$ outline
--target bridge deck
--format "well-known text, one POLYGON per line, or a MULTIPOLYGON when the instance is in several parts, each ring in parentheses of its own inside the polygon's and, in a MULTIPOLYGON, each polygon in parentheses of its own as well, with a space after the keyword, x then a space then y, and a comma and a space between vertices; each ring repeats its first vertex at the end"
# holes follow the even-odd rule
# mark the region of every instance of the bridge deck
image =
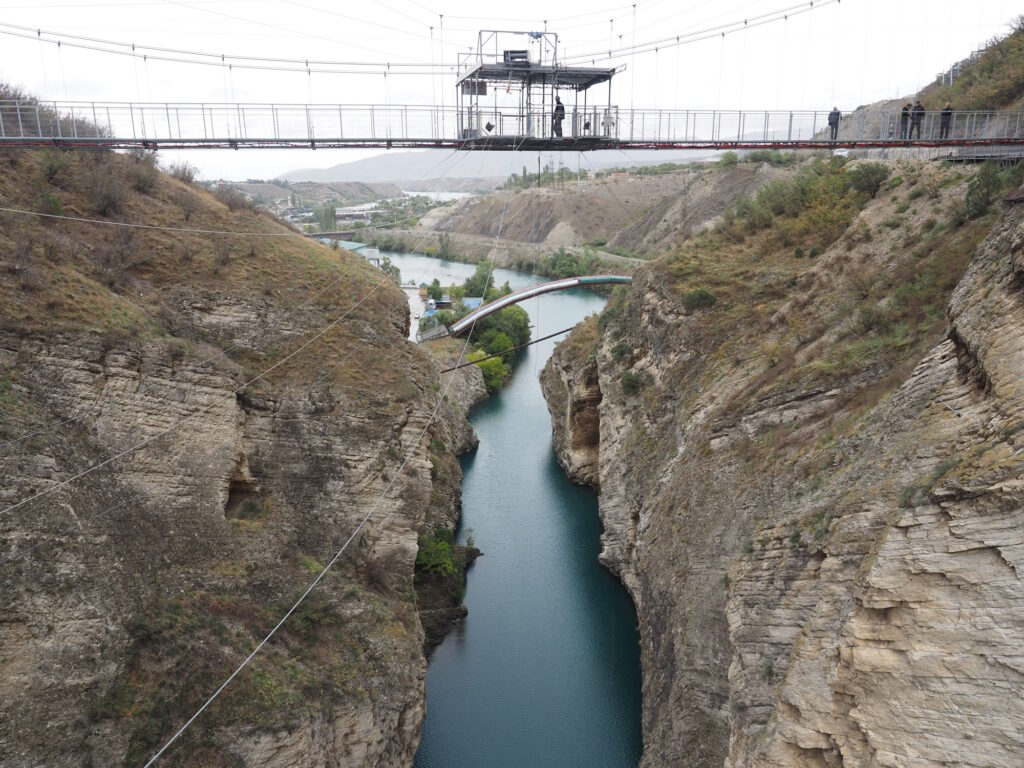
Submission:
POLYGON ((857 112, 843 119, 835 142, 829 142, 826 112, 778 111, 628 110, 615 107, 568 111, 564 138, 550 136, 550 115, 498 109, 462 110, 419 105, 336 105, 206 104, 0 101, 0 147, 23 148, 50 146, 96 148, 390 148, 394 147, 519 151, 589 151, 599 149, 792 149, 832 147, 975 147, 1024 145, 1024 112, 954 112, 945 136, 939 113, 927 113, 913 142, 900 138, 899 114, 886 112, 857 112))

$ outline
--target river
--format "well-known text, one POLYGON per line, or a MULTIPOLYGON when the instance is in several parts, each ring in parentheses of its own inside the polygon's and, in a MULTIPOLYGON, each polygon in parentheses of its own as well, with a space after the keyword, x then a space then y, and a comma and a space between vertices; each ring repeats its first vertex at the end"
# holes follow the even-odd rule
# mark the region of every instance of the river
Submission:
MULTIPOLYGON (((618 768, 637 765, 641 752, 641 677, 635 609, 621 584, 598 563, 600 527, 595 493, 570 483, 559 468, 551 444, 551 425, 537 376, 559 339, 551 339, 520 352, 512 379, 503 390, 474 409, 470 417, 481 441, 478 449, 464 458, 462 542, 469 532, 484 554, 469 570, 465 601, 470 614, 433 653, 427 670, 427 711, 416 768, 618 768)), ((605 299, 582 289, 535 298, 522 305, 530 315, 534 339, 570 326, 602 307, 605 299)), ((460 281, 471 274, 475 266, 401 254, 389 254, 402 271, 403 282, 460 281)), ((496 281, 517 288, 537 282, 534 276, 496 269, 496 281)))

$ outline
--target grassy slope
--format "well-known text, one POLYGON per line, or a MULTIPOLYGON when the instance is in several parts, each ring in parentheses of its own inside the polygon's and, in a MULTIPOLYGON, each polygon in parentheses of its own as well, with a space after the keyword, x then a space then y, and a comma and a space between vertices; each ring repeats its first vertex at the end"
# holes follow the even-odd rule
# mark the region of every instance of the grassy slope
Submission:
MULTIPOLYGON (((0 327, 16 333, 49 335, 60 332, 96 332, 114 339, 164 339, 173 343, 182 324, 175 302, 189 295, 224 294, 285 309, 313 296, 311 308, 331 317, 350 307, 365 295, 370 297, 347 316, 353 321, 380 322, 382 306, 394 322, 404 297, 362 259, 297 236, 245 236, 129 229, 98 223, 75 222, 0 212, 0 327)), ((149 191, 139 192, 127 181, 146 164, 117 153, 10 152, 0 158, 0 205, 31 211, 59 212, 67 216, 169 227, 280 235, 292 232, 272 219, 244 206, 234 212, 206 191, 160 173, 149 191), (105 215, 98 213, 96 185, 109 182, 122 187, 123 201, 105 215)), ((282 346, 263 335, 249 354, 254 364, 284 354, 297 343, 282 346)), ((318 354, 329 354, 347 335, 344 323, 327 334, 318 354)), ((303 364, 274 371, 278 381, 286 374, 303 377, 303 364)), ((185 341, 188 348, 206 341, 191 328, 185 341)), ((383 371, 386 381, 397 382, 401 371, 383 371)))
POLYGON ((950 85, 932 84, 921 91, 922 102, 927 110, 940 110, 948 100, 956 110, 1018 110, 1024 103, 1024 25, 1018 23, 1012 33, 984 50, 976 61, 970 63, 959 77, 950 85))

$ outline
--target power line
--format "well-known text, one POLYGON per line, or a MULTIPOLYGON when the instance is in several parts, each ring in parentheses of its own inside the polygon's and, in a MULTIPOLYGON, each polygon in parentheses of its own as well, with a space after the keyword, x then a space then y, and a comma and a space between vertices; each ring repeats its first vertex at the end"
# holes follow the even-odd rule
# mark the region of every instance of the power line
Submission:
MULTIPOLYGON (((346 273, 342 272, 337 278, 302 301, 293 304, 285 309, 277 319, 277 323, 313 301, 327 291, 333 287, 345 277, 346 273)), ((32 432, 0 443, 0 448, 5 448, 33 437, 51 432, 66 424, 83 420, 85 417, 72 417, 50 427, 32 432)), ((217 354, 195 363, 178 373, 186 373, 208 364, 227 355, 232 351, 253 338, 258 332, 254 331, 242 341, 234 343, 217 354)), ((422 179, 458 153, 454 150, 428 169, 419 179, 422 179)), ((260 332, 265 333, 273 326, 265 323, 260 332)), ((245 236, 246 233, 223 232, 219 233, 245 236)), ((99 220, 91 220, 95 223, 112 223, 99 220)), ((459 157, 456 163, 463 158, 459 157)))
MULTIPOLYGON (((449 171, 456 165, 463 160, 464 155, 453 151, 433 166, 425 173, 420 177, 421 179, 440 165, 455 156, 458 159, 447 170, 449 171)), ((341 359, 335 362, 332 366, 313 382, 309 385, 311 386, 326 376, 330 371, 335 369, 341 365, 354 353, 355 349, 353 348, 346 353, 341 359)), ((101 513, 90 518, 90 523, 127 507, 128 502, 119 506, 110 508, 101 513)), ((57 537, 61 537, 66 535, 79 527, 79 522, 57 533, 57 537)), ((45 544, 49 544, 49 540, 46 542, 42 542, 34 546, 29 547, 24 554, 30 554, 45 544)), ((0 565, 4 564, 14 559, 16 555, 12 554, 0 561, 0 565)), ((424 235, 413 248, 416 248, 426 240, 427 235, 424 235)), ((344 389, 358 389, 353 387, 345 386, 344 389)), ((192 416, 199 415, 203 414, 195 414, 192 416)), ((242 385, 243 388, 248 385, 242 385)))
POLYGON ((293 232, 276 233, 260 232, 249 232, 164 226, 112 221, 43 213, 6 207, 0 207, 0 212, 13 213, 52 219, 138 229, 213 235, 228 235, 242 237, 299 237, 308 239, 307 233, 293 232))
POLYGON ((294 357, 335 327, 382 286, 386 284, 386 280, 374 285, 372 289, 340 316, 334 320, 297 348, 273 365, 237 387, 224 397, 211 403, 206 409, 186 417, 140 442, 116 454, 81 471, 74 475, 20 501, 0 510, 1 516, 54 492, 130 454, 175 430, 183 424, 199 416, 207 414, 212 406, 235 396, 244 389, 262 378, 294 357))

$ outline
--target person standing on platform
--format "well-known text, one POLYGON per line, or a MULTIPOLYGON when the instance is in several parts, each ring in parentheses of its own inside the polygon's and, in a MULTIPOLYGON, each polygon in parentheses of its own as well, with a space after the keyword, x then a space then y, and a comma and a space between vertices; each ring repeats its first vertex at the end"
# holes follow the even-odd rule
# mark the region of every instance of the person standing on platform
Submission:
POLYGON ((561 97, 555 96, 555 106, 552 117, 552 135, 555 137, 562 137, 562 129, 561 125, 565 115, 565 110, 560 98, 561 97))
POLYGON ((921 126, 925 113, 925 109, 918 98, 911 110, 910 130, 908 136, 908 140, 913 140, 915 129, 917 132, 917 137, 920 141, 921 135, 921 126))
POLYGON ((828 124, 830 128, 830 141, 834 143, 837 139, 839 125, 841 118, 841 113, 835 105, 833 109, 828 116, 828 124))
POLYGON ((908 103, 903 106, 900 115, 900 140, 906 140, 908 136, 908 128, 910 116, 910 111, 911 105, 908 103))
POLYGON ((944 108, 941 112, 940 125, 940 140, 944 140, 949 138, 953 109, 952 111, 951 103, 947 101, 944 108))

